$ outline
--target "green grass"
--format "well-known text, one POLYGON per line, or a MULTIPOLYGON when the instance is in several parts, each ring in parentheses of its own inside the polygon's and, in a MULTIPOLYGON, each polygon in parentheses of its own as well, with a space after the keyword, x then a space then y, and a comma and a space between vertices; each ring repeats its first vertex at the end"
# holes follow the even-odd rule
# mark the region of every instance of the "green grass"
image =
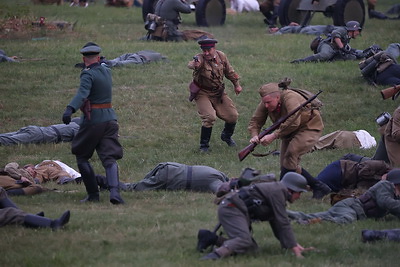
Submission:
MULTIPOLYGON (((231 83, 227 82, 227 91, 237 105, 240 116, 234 138, 238 144, 238 148, 229 148, 218 139, 224 123, 219 120, 215 125, 211 142, 212 152, 206 155, 198 153, 200 122, 194 104, 187 101, 191 72, 185 65, 200 50, 195 42, 171 43, 143 42, 138 39, 145 34, 140 8, 106 8, 101 0, 87 9, 64 6, 33 6, 29 0, 3 0, 0 4, 0 20, 10 17, 38 19, 42 15, 48 20, 64 20, 76 24, 73 32, 31 30, 21 33, 9 33, 7 38, 0 39, 0 47, 9 55, 16 55, 28 60, 18 64, 0 63, 0 132, 14 131, 26 125, 47 125, 59 123, 65 107, 76 92, 80 70, 73 66, 82 60, 78 50, 88 41, 94 41, 102 47, 104 56, 111 59, 128 52, 150 49, 168 56, 169 62, 113 69, 114 94, 113 103, 119 117, 121 140, 124 150, 124 158, 119 161, 121 180, 130 182, 139 180, 159 162, 174 161, 189 164, 201 164, 217 168, 231 177, 238 176, 243 168, 252 167, 265 172, 279 172, 278 158, 271 156, 263 158, 248 157, 242 162, 238 161, 237 152, 248 144, 247 124, 259 100, 257 90, 264 83, 277 81, 286 76, 293 78, 293 86, 316 92, 320 89, 324 91, 319 98, 323 101, 324 134, 340 129, 347 130, 365 129, 379 139, 375 117, 384 111, 393 112, 399 102, 381 100, 379 91, 385 87, 373 87, 361 79, 357 61, 295 65, 288 63, 294 59, 310 55, 309 44, 313 37, 302 35, 273 36, 266 34, 262 15, 257 13, 228 16, 224 27, 200 28, 212 33, 219 40, 218 48, 226 53, 235 69, 240 75, 243 93, 234 97, 231 83)), ((254 224, 254 235, 260 247, 260 254, 239 256, 216 263, 199 261, 201 254, 195 251, 197 230, 201 228, 213 228, 216 223, 216 210, 212 194, 184 192, 154 192, 122 193, 127 205, 115 207, 108 202, 108 193, 101 192, 101 203, 84 205, 78 202, 86 195, 83 185, 60 186, 50 183, 49 188, 62 189, 63 193, 50 192, 39 195, 12 198, 20 208, 33 213, 44 210, 51 219, 57 217, 66 209, 71 209, 71 220, 66 229, 56 232, 45 229, 37 230, 8 226, 0 229, 0 248, 3 266, 239 266, 394 266, 397 259, 396 251, 400 246, 392 243, 364 244, 360 241, 361 228, 382 229, 398 227, 398 221, 391 216, 385 221, 360 221, 347 226, 325 223, 307 226, 293 224, 298 242, 304 246, 314 246, 321 251, 307 253, 304 260, 298 260, 280 247, 267 223, 254 224)), ((46 159, 58 159, 76 168, 75 158, 70 151, 70 143, 0 147, 0 167, 14 160, 21 164, 36 163, 46 159)), ((351 43, 352 47, 363 49, 375 43, 384 48, 390 43, 399 42, 400 21, 367 20, 362 35, 351 43)), ((314 176, 331 162, 350 152, 370 156, 375 150, 348 149, 317 152, 303 156, 302 163, 314 176)), ((290 205, 291 209, 309 212, 327 209, 330 202, 310 200, 311 193, 305 193, 300 201, 290 205)), ((183 15, 182 29, 196 29, 194 14, 183 15)), ((316 13, 312 24, 331 24, 332 20, 316 13)), ((94 156, 92 162, 98 174, 105 173, 98 158, 94 156)), ((377 5, 378 11, 386 11, 395 1, 391 0, 377 5)), ((263 153, 276 147, 257 147, 257 152, 263 153)))

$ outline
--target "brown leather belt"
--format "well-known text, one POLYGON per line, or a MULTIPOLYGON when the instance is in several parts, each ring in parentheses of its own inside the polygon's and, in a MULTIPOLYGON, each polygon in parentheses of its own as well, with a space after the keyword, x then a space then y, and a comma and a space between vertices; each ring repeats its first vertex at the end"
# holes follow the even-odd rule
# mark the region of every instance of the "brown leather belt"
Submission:
POLYGON ((100 104, 91 104, 91 108, 94 109, 99 109, 108 108, 112 108, 112 104, 110 103, 102 103, 100 104))

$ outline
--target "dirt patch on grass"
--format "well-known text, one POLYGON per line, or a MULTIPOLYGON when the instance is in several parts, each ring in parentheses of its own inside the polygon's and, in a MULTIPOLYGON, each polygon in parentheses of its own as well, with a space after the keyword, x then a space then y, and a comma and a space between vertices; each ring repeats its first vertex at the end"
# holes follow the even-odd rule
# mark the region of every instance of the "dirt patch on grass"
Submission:
POLYGON ((72 35, 75 24, 65 21, 46 21, 46 18, 42 17, 38 19, 28 18, 24 18, 12 17, 14 18, 0 19, 0 38, 7 39, 27 39, 34 38, 53 37, 63 35, 72 35))

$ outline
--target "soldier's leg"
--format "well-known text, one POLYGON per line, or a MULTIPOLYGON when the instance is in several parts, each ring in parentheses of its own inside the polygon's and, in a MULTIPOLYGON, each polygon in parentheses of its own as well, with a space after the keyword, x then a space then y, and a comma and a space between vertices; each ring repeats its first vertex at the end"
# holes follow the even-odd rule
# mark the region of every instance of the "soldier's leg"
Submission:
POLYGON ((105 169, 106 175, 107 180, 110 193, 110 202, 113 204, 125 204, 121 196, 120 197, 119 182, 119 174, 118 165, 116 160, 123 158, 123 152, 122 147, 118 140, 118 133, 119 127, 117 121, 108 121, 104 126, 103 138, 100 141, 96 149, 98 155, 105 169))
POLYGON ((19 225, 23 224, 26 213, 19 209, 14 207, 8 207, 0 209, 0 227, 11 224, 15 224, 19 225))
POLYGON ((166 163, 159 163, 158 165, 149 172, 148 172, 144 178, 136 183, 126 184, 128 188, 127 190, 130 191, 138 191, 153 190, 157 190, 166 189, 166 187, 168 176, 168 164, 166 163))
POLYGON ((223 228, 229 239, 224 242, 221 247, 226 248, 232 253, 244 253, 250 250, 254 250, 258 248, 258 247, 253 238, 250 228, 249 222, 245 215, 238 209, 234 207, 230 206, 229 200, 224 203, 221 203, 218 210, 218 218, 223 227, 223 228))
POLYGON ((72 142, 71 149, 72 153, 76 156, 77 164, 80 173, 87 192, 87 197, 80 201, 83 202, 95 202, 99 201, 99 190, 94 170, 89 162, 89 160, 92 156, 95 149, 101 137, 100 134, 103 132, 96 127, 98 126, 86 126, 80 128, 77 134, 74 138, 72 142))
POLYGON ((27 214, 24 216, 24 220, 23 222, 24 226, 28 227, 37 228, 51 228, 54 230, 56 230, 62 227, 67 223, 69 222, 70 216, 70 211, 68 210, 63 213, 60 217, 60 218, 54 220, 44 217, 36 215, 31 214, 27 214))
POLYGON ((385 53, 389 55, 389 56, 395 60, 397 60, 399 58, 400 54, 400 43, 393 43, 389 45, 385 51, 385 53))
POLYGON ((224 93, 221 99, 221 102, 217 103, 214 104, 214 109, 215 107, 217 117, 218 117, 225 121, 224 129, 221 133, 221 140, 225 142, 230 146, 236 146, 236 145, 235 141, 231 138, 234 132, 237 120, 239 115, 235 106, 232 100, 228 97, 226 93, 224 93))
POLYGON ((299 132, 290 140, 285 140, 285 150, 283 154, 281 150, 281 153, 282 167, 287 170, 294 170, 298 173, 302 174, 306 179, 308 184, 314 192, 313 197, 318 199, 327 194, 331 192, 331 189, 326 185, 320 181, 315 179, 308 171, 300 166, 300 160, 301 156, 307 153, 314 145, 317 141, 321 135, 321 131, 314 131, 308 130, 299 132))
POLYGON ((195 99, 198 112, 199 115, 202 121, 202 124, 200 140, 200 151, 205 152, 207 152, 209 147, 210 137, 211 139, 212 128, 215 122, 216 118, 216 111, 215 111, 213 106, 207 95, 205 95, 201 90, 195 99))
POLYGON ((12 207, 18 209, 18 208, 15 204, 10 198, 8 198, 6 190, 4 190, 1 186, 0 189, 0 206, 1 210, 3 208, 12 207))
POLYGON ((386 230, 363 230, 362 233, 362 241, 364 242, 368 242, 380 240, 386 240, 399 242, 400 240, 400 229, 388 229, 386 230))

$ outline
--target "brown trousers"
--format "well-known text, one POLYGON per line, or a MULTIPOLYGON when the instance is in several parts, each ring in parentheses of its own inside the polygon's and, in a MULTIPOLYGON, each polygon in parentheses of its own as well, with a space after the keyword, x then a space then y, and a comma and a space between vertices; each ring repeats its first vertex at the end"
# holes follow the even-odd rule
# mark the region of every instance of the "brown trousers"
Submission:
POLYGON ((37 184, 33 184, 26 186, 22 184, 18 184, 17 181, 9 176, 4 175, 0 175, 0 187, 3 187, 6 191, 12 189, 21 189, 23 190, 25 195, 32 195, 40 193, 44 190, 42 186, 37 184))
POLYGON ((281 167, 283 167, 289 170, 296 170, 296 172, 301 173, 301 169, 300 162, 301 156, 309 152, 314 145, 318 140, 321 137, 322 131, 312 130, 301 130, 289 138, 282 138, 281 146, 280 163, 281 167))
POLYGON ((236 123, 239 115, 235 106, 233 102, 225 92, 224 92, 220 98, 216 97, 210 97, 205 90, 200 90, 198 94, 195 99, 196 104, 198 111, 198 113, 202 121, 202 126, 209 128, 213 126, 215 122, 217 117, 221 119, 227 123, 236 123))

